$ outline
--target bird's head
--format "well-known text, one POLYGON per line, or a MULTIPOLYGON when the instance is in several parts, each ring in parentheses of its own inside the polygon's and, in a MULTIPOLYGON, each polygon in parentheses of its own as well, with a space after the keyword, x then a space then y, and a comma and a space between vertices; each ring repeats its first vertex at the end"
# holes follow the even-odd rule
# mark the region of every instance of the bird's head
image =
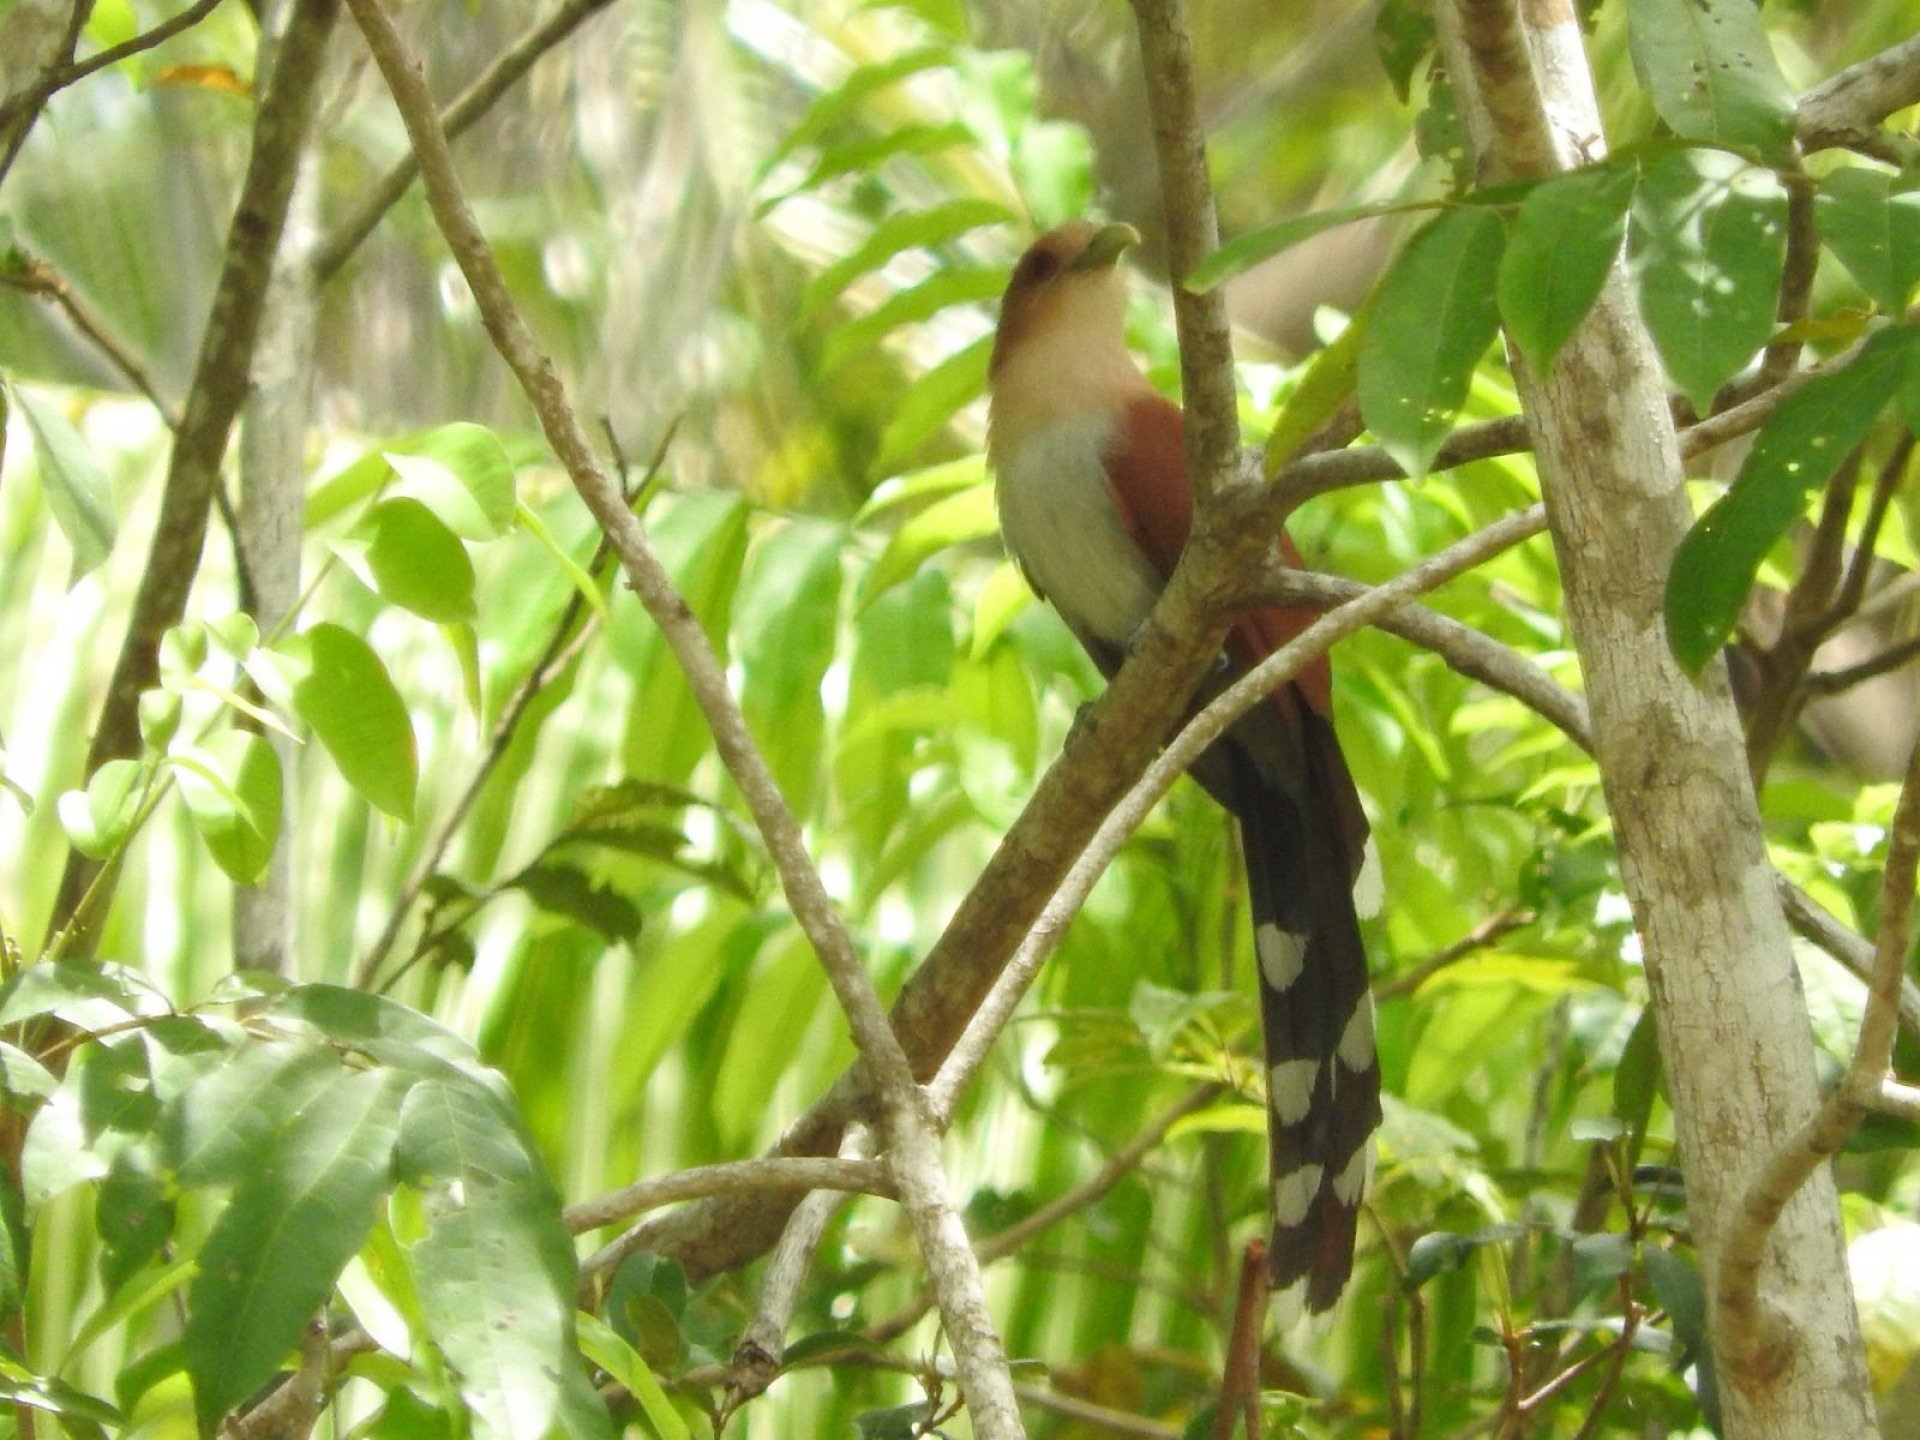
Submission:
POLYGON ((1068 338, 1075 346, 1122 346, 1126 290, 1116 264, 1123 253, 1140 242, 1140 234, 1130 225, 1073 220, 1034 240, 1015 267, 1004 295, 992 362, 992 370, 999 373, 1021 349, 1040 339, 1068 338))

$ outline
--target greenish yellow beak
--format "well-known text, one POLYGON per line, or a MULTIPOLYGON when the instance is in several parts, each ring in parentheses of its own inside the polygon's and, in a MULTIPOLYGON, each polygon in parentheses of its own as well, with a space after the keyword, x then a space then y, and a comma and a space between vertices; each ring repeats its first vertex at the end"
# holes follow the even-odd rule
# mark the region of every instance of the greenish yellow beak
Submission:
POLYGON ((1112 267, 1125 251, 1141 243, 1141 236, 1133 226, 1122 222, 1117 222, 1105 226, 1094 235, 1083 252, 1070 264, 1069 269, 1079 271, 1112 267))

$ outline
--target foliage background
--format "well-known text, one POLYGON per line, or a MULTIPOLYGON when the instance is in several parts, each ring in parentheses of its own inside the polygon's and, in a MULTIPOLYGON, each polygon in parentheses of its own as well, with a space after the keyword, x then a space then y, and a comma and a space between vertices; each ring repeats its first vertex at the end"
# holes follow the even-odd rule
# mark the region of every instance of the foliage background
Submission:
MULTIPOLYGON (((482 220, 545 344, 636 471, 661 458, 647 525, 714 641, 886 993, 932 941, 1098 681, 1049 612, 1024 604, 993 540, 979 457, 990 302, 1029 232, 1094 207, 1156 232, 1156 189, 1128 15, 1118 2, 627 0, 586 22, 459 143, 482 220)), ((606 585, 607 618, 534 702, 443 860, 424 948, 416 919, 370 977, 366 963, 431 830, 475 772, 503 703, 562 629, 574 584, 525 528, 469 548, 476 576, 470 641, 329 569, 301 613, 366 637, 404 697, 421 777, 411 825, 384 817, 309 743, 291 771, 298 980, 376 985, 461 1033, 511 1082, 531 1137, 567 1199, 765 1147, 852 1056, 821 974, 781 902, 680 678, 632 596, 606 585), (554 844, 600 788, 617 785, 624 840, 554 844)), ((1690 1370, 1684 1216, 1646 1184, 1594 1215, 1591 1176, 1672 1157, 1642 1020, 1645 992, 1591 763, 1544 724, 1393 638, 1367 632, 1337 654, 1339 727, 1373 819, 1387 903, 1370 925, 1390 1113, 1357 1285, 1333 1327, 1274 1346, 1267 1378, 1312 1434, 1374 1432, 1420 1370, 1426 1435, 1455 1434, 1503 1393, 1502 1336, 1539 1319, 1532 1344, 1568 1360, 1608 1337, 1618 1273, 1659 1319, 1605 1394, 1596 1368, 1535 1419, 1541 1433, 1666 1433, 1705 1424, 1690 1370), (1441 969, 1422 964, 1491 920, 1501 933, 1441 969), (1395 1283, 1412 1253, 1426 1281, 1411 1297, 1395 1283), (1416 1251, 1429 1230, 1481 1238, 1416 1251)), ((1182 787, 1101 885, 958 1120, 946 1153, 978 1234, 998 1230, 1087 1175, 1201 1079, 1229 1087, 1115 1186, 991 1272, 1009 1349, 1046 1366, 1034 1384, 1182 1431, 1215 1375, 1240 1243, 1264 1225, 1249 965, 1230 833, 1196 788, 1182 787)), ((180 38, 58 95, 0 190, 0 238, 56 268, 176 398, 187 384, 249 131, 257 26, 231 3, 180 38)), ((45 932, 65 851, 55 797, 81 784, 85 739, 141 567, 166 454, 165 426, 49 305, 0 286, 0 370, 73 424, 110 481, 120 542, 79 580, 19 405, 10 418, 0 496, 0 722, 13 801, 0 800, 0 918, 29 957, 45 932)), ((356 518, 325 503, 330 476, 399 436, 460 420, 493 427, 515 464, 518 493, 580 564, 593 552, 589 522, 544 455, 415 192, 404 199, 322 290, 310 457, 309 577, 356 518)), ((1448 169, 1415 144, 1427 75, 1405 104, 1380 56, 1400 17, 1345 0, 1279 8, 1234 0, 1195 8, 1226 233, 1315 208, 1440 194, 1448 169)), ((1789 750, 1765 797, 1780 864, 1847 920, 1868 920, 1875 846, 1893 804, 1882 749, 1845 739, 1907 732, 1915 709, 1909 672, 1789 750)), ((20 1361, 133 1408, 141 1435, 191 1428, 178 1386, 128 1394, 125 1373, 177 1323, 161 1306, 69 1353, 77 1321, 102 1301, 88 1186, 49 1200, 34 1224, 20 1361)), ((174 802, 136 839, 97 950, 197 1004, 230 972, 230 885, 174 802)), ((1537 494, 1529 464, 1504 460, 1313 501, 1292 524, 1310 566, 1377 581, 1537 494)), ((1367 291, 1397 235, 1385 220, 1331 232, 1234 281, 1248 438, 1259 438, 1300 352, 1367 291)), ((1896 1150, 1842 1159, 1877 1376, 1893 1395, 1920 1340, 1914 1170, 1896 1150)), ((859 1201, 832 1228, 798 1330, 846 1332, 885 1319, 917 1291, 911 1235, 885 1203, 859 1201)), ((665 1380, 725 1356, 753 1304, 752 1273, 686 1284, 641 1266, 617 1323, 665 1380)), ((401 152, 405 135, 351 35, 341 36, 317 159, 321 234, 401 152)), ((1576 682, 1544 539, 1451 586, 1436 603, 1576 682)), ((1920 6, 1768 5, 1767 33, 1796 88, 1915 30, 1920 6)), ((748 1435, 832 1434, 919 1389, 890 1371, 840 1365, 790 1376, 735 1422, 748 1435)), ((439 94, 450 95, 520 30, 523 7, 482 1, 409 13, 439 94)), ((1615 1, 1593 8, 1591 47, 1616 143, 1653 130, 1615 1)), ((1848 1054, 1860 988, 1813 952, 1802 968, 1822 1045, 1848 1054)), ((1178 378, 1164 293, 1140 286, 1132 336, 1168 386, 1178 378)), ((191 613, 217 621, 235 609, 231 548, 215 532, 191 613)), ((87 39, 106 46, 165 17, 144 0, 96 4, 87 39)), ((370 1374, 344 1411, 401 1435, 402 1385, 370 1374)), ((1476 373, 1468 418, 1514 409, 1497 352, 1476 373)), ((1861 304, 1844 271, 1826 266, 1815 311, 1861 304)), ((1905 495, 1881 555, 1912 566, 1905 495)), ((910 1365, 937 1342, 924 1323, 886 1353, 910 1365)), ((1111 1434, 1062 1417, 1037 1433, 1111 1434)))

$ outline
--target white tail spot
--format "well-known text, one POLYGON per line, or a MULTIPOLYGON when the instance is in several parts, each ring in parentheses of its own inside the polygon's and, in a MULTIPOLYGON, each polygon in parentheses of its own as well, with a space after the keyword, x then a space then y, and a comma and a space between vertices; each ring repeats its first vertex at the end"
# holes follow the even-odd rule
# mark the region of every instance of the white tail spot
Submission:
POLYGON ((1324 1170, 1321 1165, 1308 1164, 1277 1178, 1273 1183, 1272 1209, 1275 1225, 1283 1227, 1296 1226, 1303 1221, 1313 1200, 1319 1191, 1324 1170))
POLYGON ((1320 1062, 1311 1058, 1286 1061, 1272 1067, 1268 1076, 1270 1106, 1282 1125, 1294 1125, 1305 1116, 1309 1109, 1320 1062))
POLYGON ((1284 930, 1276 923, 1270 921, 1257 925, 1255 935, 1256 951, 1262 973, 1268 984, 1277 991, 1284 991, 1297 979, 1303 968, 1306 941, 1303 935, 1284 930))
POLYGON ((1366 1070, 1373 1062, 1375 1050, 1375 1018, 1374 1005, 1370 994, 1363 994, 1344 1028, 1337 1050, 1340 1061, 1349 1071, 1360 1072, 1366 1070))
POLYGON ((1369 1139, 1359 1147, 1333 1182, 1334 1194, 1341 1203, 1348 1206, 1356 1205, 1369 1186, 1371 1177, 1373 1146, 1369 1139))
POLYGON ((1371 918, 1379 913, 1384 899, 1385 887, 1384 876, 1377 846, 1370 836, 1364 845, 1362 866, 1354 881, 1352 890, 1356 915, 1362 918, 1371 918))

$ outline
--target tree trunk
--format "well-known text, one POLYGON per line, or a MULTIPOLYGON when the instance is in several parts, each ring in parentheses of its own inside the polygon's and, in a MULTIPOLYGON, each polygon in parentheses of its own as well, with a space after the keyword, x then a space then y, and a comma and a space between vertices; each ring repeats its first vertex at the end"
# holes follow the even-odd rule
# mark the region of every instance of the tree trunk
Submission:
MULTIPOLYGON (((1666 645, 1661 598, 1672 555, 1692 520, 1657 360, 1618 266, 1599 302, 1546 376, 1515 366, 1538 457, 1571 628, 1587 682, 1597 755, 1640 939, 1677 1122, 1688 1208, 1710 1297, 1717 1255, 1754 1173, 1817 1107, 1810 1028, 1722 665, 1715 661, 1698 684, 1679 670, 1666 645)), ((1841 1440, 1877 1433, 1833 1184, 1823 1169, 1782 1213, 1760 1291, 1782 1323, 1766 1346, 1708 1315, 1726 1435, 1841 1440)), ((1437 0, 1436 16, 1483 180, 1526 178, 1596 156, 1602 134, 1573 7, 1558 0, 1502 0, 1437 0)))

